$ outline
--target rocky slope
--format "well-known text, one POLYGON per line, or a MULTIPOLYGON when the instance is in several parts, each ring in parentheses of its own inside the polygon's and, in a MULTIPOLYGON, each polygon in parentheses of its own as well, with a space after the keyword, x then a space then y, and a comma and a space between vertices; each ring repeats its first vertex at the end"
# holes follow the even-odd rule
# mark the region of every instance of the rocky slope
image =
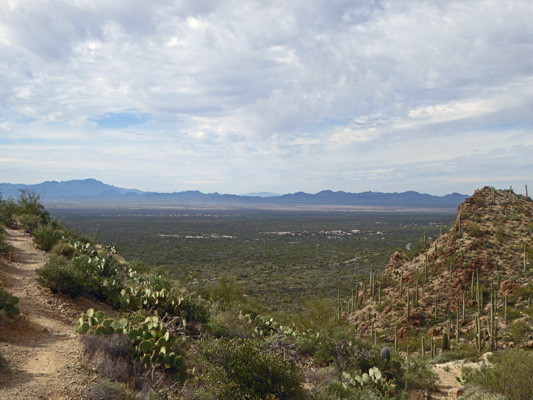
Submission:
POLYGON ((500 348, 510 346, 533 346, 530 298, 533 297, 533 203, 531 199, 508 190, 496 190, 485 186, 459 206, 455 224, 448 232, 444 232, 429 244, 424 238, 416 245, 423 251, 398 252, 393 255, 383 274, 359 293, 359 307, 347 317, 355 324, 362 335, 376 334, 377 340, 392 341, 396 330, 400 345, 414 344, 414 339, 426 335, 441 339, 448 326, 447 338, 455 339, 459 332, 459 343, 476 343, 476 336, 481 336, 482 347, 500 348), (481 327, 476 331, 476 319, 478 315, 481 327), (491 307, 495 308, 491 318, 491 307))

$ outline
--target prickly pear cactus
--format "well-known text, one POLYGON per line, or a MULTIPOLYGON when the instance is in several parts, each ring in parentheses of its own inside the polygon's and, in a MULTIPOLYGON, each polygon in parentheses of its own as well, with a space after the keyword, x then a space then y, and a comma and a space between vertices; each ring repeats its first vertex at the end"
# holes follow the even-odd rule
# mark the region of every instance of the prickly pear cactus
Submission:
POLYGON ((140 360, 148 367, 152 367, 164 369, 181 374, 185 374, 186 367, 183 350, 179 349, 179 345, 182 339, 167 331, 162 321, 156 316, 147 317, 145 321, 135 326, 131 326, 128 320, 123 318, 118 320, 105 317, 104 313, 100 311, 96 312, 92 309, 89 309, 86 314, 80 315, 77 323, 74 328, 77 333, 84 334, 106 335, 117 334, 122 334, 127 335, 132 342, 135 352, 135 357, 140 360))

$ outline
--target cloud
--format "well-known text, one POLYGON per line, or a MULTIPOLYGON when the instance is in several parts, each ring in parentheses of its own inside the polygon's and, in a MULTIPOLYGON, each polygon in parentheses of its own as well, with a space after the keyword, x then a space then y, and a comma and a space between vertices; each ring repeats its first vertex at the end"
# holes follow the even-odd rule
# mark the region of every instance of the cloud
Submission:
MULTIPOLYGON (((499 160, 492 155, 500 151, 517 155, 520 148, 529 146, 533 104, 532 86, 533 8, 528 0, 426 1, 274 1, 267 4, 259 1, 172 1, 158 4, 142 1, 5 1, 0 6, 0 150, 26 154, 28 167, 23 169, 16 162, 0 161, 0 167, 12 177, 38 176, 53 180, 87 169, 105 181, 108 176, 131 186, 173 190, 194 182, 211 192, 296 191, 295 185, 312 192, 331 187, 354 192, 376 181, 414 189, 430 184, 429 179, 442 179, 446 189, 452 187, 454 177, 463 183, 466 172, 450 168, 446 177, 438 172, 443 164, 466 160, 498 160, 498 168, 522 176, 518 167, 513 167, 513 156, 499 160), (35 160, 52 155, 64 165, 46 169, 35 160), (106 172, 107 157, 113 158, 123 171, 106 172), (82 153, 90 140, 91 157, 71 158, 82 153), (132 186, 130 172, 146 181, 132 186), (60 155, 66 145, 75 150, 67 156, 60 155), (153 179, 154 175, 171 176, 177 179, 153 179), (37 150, 46 145, 48 154, 37 150), (150 187, 154 181, 165 187, 150 187), (507 142, 513 136, 514 147, 507 142)), ((475 165, 462 161, 471 170, 475 165)), ((473 181, 481 176, 472 172, 473 181)))

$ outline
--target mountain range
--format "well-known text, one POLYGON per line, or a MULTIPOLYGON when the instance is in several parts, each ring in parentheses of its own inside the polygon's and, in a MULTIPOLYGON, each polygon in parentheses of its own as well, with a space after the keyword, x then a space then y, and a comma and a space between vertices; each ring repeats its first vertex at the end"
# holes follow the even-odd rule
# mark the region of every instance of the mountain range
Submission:
POLYGON ((410 191, 399 193, 386 193, 369 191, 360 193, 352 193, 341 191, 324 190, 315 194, 300 192, 281 195, 271 195, 263 193, 251 195, 241 195, 210 193, 203 193, 199 191, 187 191, 167 193, 147 192, 134 189, 127 189, 107 184, 94 179, 83 179, 85 180, 49 181, 34 185, 0 183, 0 193, 3 198, 17 198, 21 190, 29 190, 41 195, 45 206, 77 205, 140 206, 153 206, 157 205, 172 206, 217 205, 226 206, 230 205, 258 207, 265 206, 329 206, 366 207, 390 209, 438 209, 452 211, 456 211, 459 204, 469 196, 463 194, 455 193, 442 196, 437 196, 410 191))

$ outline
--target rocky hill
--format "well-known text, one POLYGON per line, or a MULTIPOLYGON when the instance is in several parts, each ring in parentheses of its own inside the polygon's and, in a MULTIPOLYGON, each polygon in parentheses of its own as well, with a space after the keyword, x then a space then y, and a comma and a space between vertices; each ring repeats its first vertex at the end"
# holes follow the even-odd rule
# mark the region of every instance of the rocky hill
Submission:
POLYGON ((347 318, 355 324, 362 335, 375 335, 375 340, 392 341, 396 337, 399 348, 411 345, 411 349, 421 349, 420 337, 425 336, 428 344, 432 337, 448 347, 450 338, 457 344, 474 344, 479 348, 504 348, 508 346, 533 347, 531 298, 533 294, 533 203, 530 198, 516 194, 511 190, 497 190, 485 186, 458 207, 456 222, 448 232, 443 232, 430 244, 424 237, 409 251, 394 253, 382 276, 372 273, 371 282, 358 293, 356 305, 348 307, 347 318))

